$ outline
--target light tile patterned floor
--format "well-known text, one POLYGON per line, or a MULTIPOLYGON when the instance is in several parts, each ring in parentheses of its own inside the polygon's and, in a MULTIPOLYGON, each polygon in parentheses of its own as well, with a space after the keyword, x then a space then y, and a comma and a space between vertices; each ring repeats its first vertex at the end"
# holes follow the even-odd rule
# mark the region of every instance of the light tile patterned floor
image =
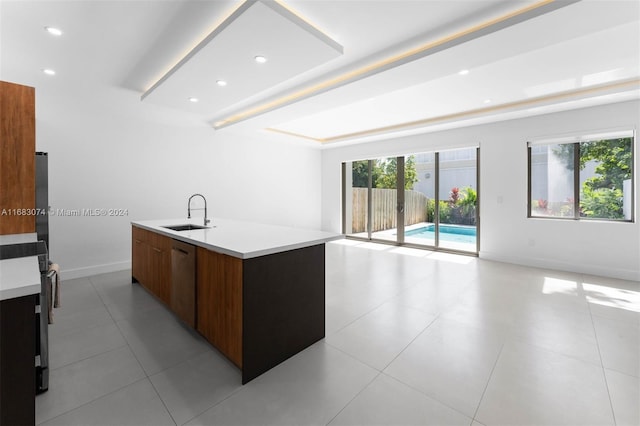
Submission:
POLYGON ((475 258, 346 241, 327 244, 327 338, 242 387, 238 370, 197 334, 183 325, 139 285, 130 283, 130 270, 63 282, 63 306, 55 311, 55 324, 50 326, 50 391, 36 398, 36 423, 50 425, 414 425, 640 425, 640 283, 496 263, 475 258))

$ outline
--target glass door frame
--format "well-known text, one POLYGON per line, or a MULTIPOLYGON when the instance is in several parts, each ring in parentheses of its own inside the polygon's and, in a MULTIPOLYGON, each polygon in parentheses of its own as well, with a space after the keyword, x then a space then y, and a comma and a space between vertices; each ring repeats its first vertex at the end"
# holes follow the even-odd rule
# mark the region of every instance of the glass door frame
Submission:
MULTIPOLYGON (((434 199, 435 203, 433 220, 434 224, 434 245, 423 245, 405 242, 405 156, 396 156, 396 191, 397 195, 396 218, 396 241, 392 241, 378 238, 373 238, 372 221, 373 195, 373 163, 377 159, 359 160, 342 162, 341 172, 342 176, 342 209, 342 232, 346 238, 357 240, 438 251, 477 256, 480 250, 480 205, 481 201, 480 190, 480 147, 476 146, 475 170, 476 174, 476 205, 475 214, 476 244, 475 251, 467 251, 441 247, 439 243, 440 217, 440 151, 431 151, 435 154, 434 169, 434 199), (351 165, 357 161, 368 161, 367 173, 368 177, 367 196, 367 238, 346 234, 348 218, 346 212, 348 190, 347 185, 347 173, 352 173, 352 169, 348 169, 347 165, 351 165)), ((393 156, 380 158, 395 158, 393 156)))
POLYGON ((396 245, 405 245, 405 156, 398 156, 396 159, 396 191, 397 195, 396 218, 396 245))

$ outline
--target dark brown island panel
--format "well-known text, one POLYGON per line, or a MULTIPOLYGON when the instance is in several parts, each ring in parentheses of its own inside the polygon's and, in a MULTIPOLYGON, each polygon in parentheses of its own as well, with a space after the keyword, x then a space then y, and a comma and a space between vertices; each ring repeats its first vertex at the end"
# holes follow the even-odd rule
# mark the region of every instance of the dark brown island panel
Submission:
POLYGON ((325 337, 325 243, 246 258, 236 257, 193 244, 195 271, 194 289, 190 289, 189 274, 184 265, 189 251, 185 245, 187 238, 180 236, 181 241, 134 225, 132 231, 132 278, 156 296, 184 320, 184 305, 188 306, 189 295, 193 293, 195 329, 242 371, 242 384, 246 383, 325 337), (181 309, 176 309, 175 299, 182 299, 181 309))

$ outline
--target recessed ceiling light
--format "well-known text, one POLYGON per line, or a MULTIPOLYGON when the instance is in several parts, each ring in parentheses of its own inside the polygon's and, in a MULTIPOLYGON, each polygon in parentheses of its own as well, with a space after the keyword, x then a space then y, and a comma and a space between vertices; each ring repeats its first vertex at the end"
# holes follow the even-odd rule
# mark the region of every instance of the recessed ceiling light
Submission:
POLYGON ((216 83, 218 86, 226 86, 227 84, 228 83, 224 80, 217 80, 216 83))
POLYGON ((59 29, 54 27, 45 26, 47 27, 44 27, 47 32, 55 36, 60 36, 64 33, 59 29))
POLYGON ((188 99, 190 102, 195 103, 199 102, 199 99, 195 97, 189 97, 188 99))
POLYGON ((469 74, 469 70, 467 69, 463 69, 458 72, 459 75, 465 75, 469 74))
POLYGON ((485 99, 484 102, 484 104, 488 104, 492 102, 491 99, 485 99))
POLYGON ((45 74, 50 75, 52 76, 56 74, 55 70, 49 69, 44 69, 42 70, 45 74))
POLYGON ((263 63, 267 62, 267 58, 266 57, 261 55, 258 55, 254 57, 254 60, 258 63, 263 63))

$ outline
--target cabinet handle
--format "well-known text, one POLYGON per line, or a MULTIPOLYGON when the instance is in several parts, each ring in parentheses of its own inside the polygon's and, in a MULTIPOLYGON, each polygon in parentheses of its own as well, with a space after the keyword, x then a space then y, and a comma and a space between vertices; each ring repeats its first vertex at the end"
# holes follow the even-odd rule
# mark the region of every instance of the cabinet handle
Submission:
POLYGON ((136 239, 135 242, 139 244, 140 243, 143 241, 136 239))
POLYGON ((186 251, 180 248, 174 247, 172 249, 181 253, 185 255, 186 255, 190 254, 186 251))
POLYGON ((153 250, 159 253, 160 253, 162 252, 163 251, 157 248, 153 247, 153 250))

